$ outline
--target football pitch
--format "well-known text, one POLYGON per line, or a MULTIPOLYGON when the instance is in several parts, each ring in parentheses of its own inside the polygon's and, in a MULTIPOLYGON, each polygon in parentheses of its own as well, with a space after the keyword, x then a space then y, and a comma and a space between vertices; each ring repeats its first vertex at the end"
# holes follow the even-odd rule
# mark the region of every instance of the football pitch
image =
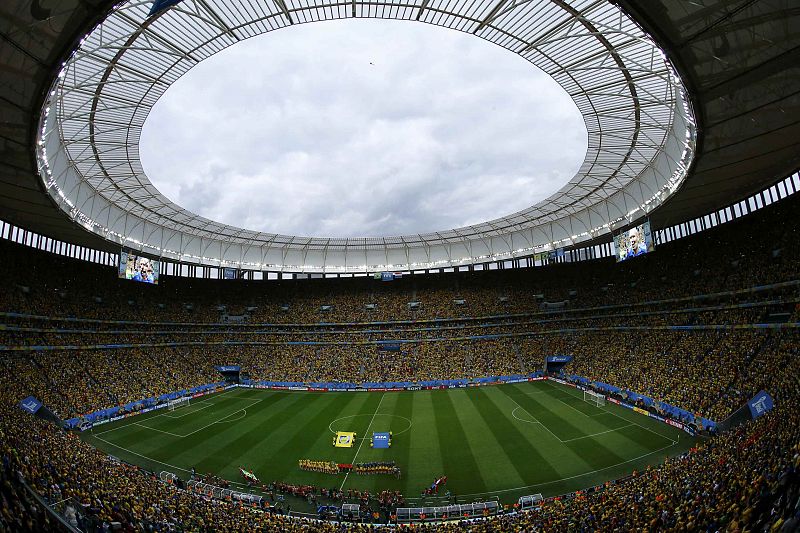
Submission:
POLYGON ((190 405, 171 411, 164 409, 103 425, 82 434, 88 442, 112 455, 157 472, 165 470, 186 478, 192 467, 240 484, 239 466, 254 472, 264 484, 273 481, 376 492, 386 489, 399 490, 412 502, 438 477, 448 476, 446 489, 459 501, 472 501, 497 497, 503 502, 514 503, 520 495, 542 493, 545 497, 575 491, 626 475, 689 449, 695 441, 682 431, 608 402, 603 408, 583 401, 582 391, 548 381, 447 390, 395 392, 310 392, 263 390, 237 388, 191 401, 190 405), (393 460, 402 470, 400 480, 390 475, 326 474, 299 470, 299 458, 350 464, 393 460), (357 432, 353 448, 335 448, 332 441, 336 431, 357 432), (375 431, 393 433, 390 449, 371 449, 370 437, 375 431))

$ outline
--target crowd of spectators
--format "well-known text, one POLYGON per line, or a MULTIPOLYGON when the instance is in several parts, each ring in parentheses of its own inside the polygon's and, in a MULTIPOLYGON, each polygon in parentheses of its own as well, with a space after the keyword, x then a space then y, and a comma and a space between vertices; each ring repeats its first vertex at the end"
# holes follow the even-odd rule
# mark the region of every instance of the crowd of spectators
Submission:
POLYGON ((569 374, 608 384, 662 401, 719 422, 726 418, 761 389, 753 387, 764 382, 761 373, 765 371, 765 363, 781 358, 786 349, 785 344, 778 339, 792 338, 793 332, 781 338, 767 330, 745 330, 656 331, 636 332, 601 331, 586 332, 565 336, 553 335, 527 342, 523 347, 527 357, 535 361, 553 353, 572 354, 575 360, 564 371, 569 374))
MULTIPOLYGON (((618 316, 561 319, 554 328, 549 320, 541 329, 529 322, 513 327, 511 336, 496 338, 496 333, 474 329, 475 338, 435 337, 419 342, 402 342, 392 350, 370 342, 370 333, 354 336, 348 341, 303 345, 284 342, 234 345, 195 344, 174 346, 152 345, 102 349, 24 350, 7 352, 2 362, 6 372, 17 377, 28 391, 64 419, 221 380, 215 365, 240 364, 244 375, 255 381, 282 381, 308 383, 341 383, 412 382, 526 374, 542 370, 546 356, 565 353, 575 357, 565 372, 637 392, 720 422, 754 393, 740 383, 757 375, 762 360, 772 358, 775 351, 781 349, 768 329, 669 329, 690 322, 695 326, 748 326, 761 319, 764 310, 734 308, 696 313, 671 311, 640 317, 633 323, 621 324, 618 316), (648 327, 638 323, 649 318, 656 322, 648 327)), ((797 321, 797 310, 792 310, 787 321, 797 321)))
MULTIPOLYGON (((210 344, 204 335, 200 341, 178 340, 176 346, 164 346, 161 338, 142 330, 142 339, 129 332, 115 338, 113 333, 103 334, 103 340, 136 345, 102 349, 68 348, 98 342, 97 337, 66 329, 35 344, 20 343, 26 332, 3 333, 7 348, 34 347, 6 352, 1 364, 60 417, 68 418, 221 380, 215 364, 239 364, 248 377, 256 381, 327 382, 364 383, 478 378, 490 376, 528 374, 542 369, 546 356, 566 353, 575 357, 567 372, 634 391, 719 421, 739 406, 749 392, 738 384, 763 357, 770 357, 776 347, 768 330, 730 329, 673 329, 677 326, 745 326, 769 320, 774 310, 789 309, 779 317, 784 322, 797 322, 798 310, 791 294, 780 294, 778 302, 789 301, 783 305, 755 303, 746 308, 740 303, 680 309, 678 305, 644 314, 610 312, 593 314, 506 322, 502 327, 490 324, 471 326, 468 334, 433 332, 444 336, 399 343, 393 350, 374 343, 374 334, 368 331, 352 332, 343 340, 331 339, 327 333, 309 334, 310 345, 286 340, 250 341, 248 336, 229 336, 240 345, 210 344), (69 337, 63 345, 58 343, 65 335, 69 337), (55 349, 36 350, 37 345, 55 349)), ((392 338, 411 337, 408 330, 398 330, 392 338)))
MULTIPOLYGON (((728 433, 699 442, 697 447, 680 456, 616 482, 565 497, 545 501, 538 509, 467 524, 459 523, 436 526, 437 531, 499 531, 617 531, 644 528, 651 530, 793 531, 798 525, 800 478, 800 339, 791 331, 777 331, 764 343, 775 348, 760 356, 751 373, 740 375, 740 387, 752 390, 766 387, 775 398, 775 410, 728 433)), ((13 531, 47 531, 56 525, 22 483, 27 484, 50 503, 61 502, 59 509, 69 520, 93 532, 116 523, 125 529, 215 531, 339 531, 342 526, 296 519, 233 502, 211 500, 159 480, 155 475, 115 460, 54 425, 28 415, 16 407, 17 399, 25 393, 22 383, 5 378, 0 394, 0 451, 2 455, 2 528, 13 531)), ((359 500, 341 493, 339 501, 359 500)), ((435 526, 417 528, 424 531, 435 526)))
MULTIPOLYGON (((470 378, 540 371, 547 355, 566 354, 575 356, 566 372, 627 389, 720 421, 763 388, 775 396, 776 409, 757 420, 701 442, 695 449, 616 483, 548 501, 535 510, 477 522, 418 527, 416 531, 585 531, 666 530, 791 531, 798 527, 800 469, 800 339, 796 329, 673 329, 669 326, 745 326, 760 322, 797 322, 798 287, 704 298, 697 295, 748 289, 758 285, 797 281, 798 223, 791 215, 799 200, 793 198, 749 221, 732 223, 662 247, 655 253, 618 266, 606 260, 538 269, 411 276, 389 283, 365 279, 240 282, 162 278, 161 287, 143 287, 115 279, 114 270, 0 243, 6 261, 2 263, 0 390, 0 531, 46 531, 58 528, 34 494, 55 505, 66 520, 90 531, 104 531, 116 524, 127 530, 162 531, 340 531, 343 526, 291 518, 275 511, 198 495, 102 453, 56 425, 28 415, 16 406, 20 399, 33 394, 62 419, 219 380, 216 364, 239 364, 252 379, 307 382, 375 382, 470 378), (242 314, 248 324, 273 324, 262 328, 220 327, 225 316, 242 314), (419 340, 382 350, 372 341, 419 340), (407 321, 351 327, 348 322, 407 321), (124 325, 68 319, 125 320, 124 325), (95 344, 135 345, 100 349, 86 348, 95 344), (239 345, 214 345, 222 341, 243 342, 239 345), (299 341, 319 342, 312 345, 286 344, 299 341)), ((388 507, 400 501, 396 495, 345 494, 340 491, 331 498, 388 507)))
POLYGON ((55 316, 155 322, 221 322, 225 315, 247 315, 248 322, 282 324, 432 319, 522 313, 540 309, 545 303, 562 303, 574 307, 622 304, 732 290, 794 279, 800 254, 796 244, 800 238, 795 213, 800 205, 800 198, 791 197, 753 215, 688 237, 659 245, 655 253, 616 265, 612 258, 537 268, 445 273, 425 276, 411 275, 388 283, 366 278, 249 281, 209 280, 162 276, 158 288, 116 279, 116 270, 42 252, 7 242, 0 242, 4 260, 0 267, 4 289, 0 294, 0 310, 55 316))

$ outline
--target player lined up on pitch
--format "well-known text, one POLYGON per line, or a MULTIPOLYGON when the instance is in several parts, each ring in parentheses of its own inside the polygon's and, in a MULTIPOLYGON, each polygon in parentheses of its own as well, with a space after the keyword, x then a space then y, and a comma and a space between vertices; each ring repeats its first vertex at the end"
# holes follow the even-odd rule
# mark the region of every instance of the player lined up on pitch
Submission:
POLYGON ((401 475, 400 469, 393 460, 389 462, 381 462, 359 463, 353 465, 353 473, 364 475, 381 474, 386 474, 393 475, 399 479, 401 475))
POLYGON ((298 463, 301 470, 330 474, 338 474, 340 471, 339 465, 335 462, 331 461, 318 461, 306 459, 300 459, 298 463))

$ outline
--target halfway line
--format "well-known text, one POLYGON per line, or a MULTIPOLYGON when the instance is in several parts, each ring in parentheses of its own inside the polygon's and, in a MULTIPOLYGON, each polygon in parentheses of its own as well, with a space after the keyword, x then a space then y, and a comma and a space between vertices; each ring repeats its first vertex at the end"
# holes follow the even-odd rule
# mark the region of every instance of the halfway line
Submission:
MULTIPOLYGON (((380 399, 375 411, 365 432, 365 437, 362 438, 353 460, 352 463, 354 465, 361 448, 366 440, 366 435, 369 435, 369 430, 374 419, 377 414, 383 399, 384 399, 385 393, 383 393, 380 399)), ((350 471, 348 471, 340 487, 340 491, 342 490, 346 482, 349 475, 350 471)))

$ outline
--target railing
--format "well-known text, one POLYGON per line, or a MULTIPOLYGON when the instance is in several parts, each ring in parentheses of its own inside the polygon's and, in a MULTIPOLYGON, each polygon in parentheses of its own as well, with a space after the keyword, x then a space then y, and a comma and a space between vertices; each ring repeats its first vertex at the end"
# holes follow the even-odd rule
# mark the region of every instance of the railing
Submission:
MULTIPOLYGON (((53 504, 49 503, 43 498, 31 487, 24 480, 20 480, 21 484, 25 489, 39 504, 43 508, 67 531, 74 533, 84 533, 82 530, 70 524, 65 518, 62 513, 66 510, 66 503, 73 501, 69 499, 60 501, 53 504), (59 511, 58 507, 62 507, 59 511)), ((81 510, 81 506, 77 504, 73 506, 77 514, 81 510)))
POLYGON ((261 506, 263 501, 263 497, 256 495, 242 492, 194 480, 190 480, 187 484, 187 489, 195 493, 207 496, 211 498, 230 501, 237 501, 256 506, 261 506))
POLYGON ((398 508, 396 511, 397 523, 401 524, 408 523, 435 522, 449 520, 458 520, 474 518, 481 518, 497 514, 502 508, 497 500, 481 502, 462 504, 454 504, 442 506, 410 507, 398 508))

